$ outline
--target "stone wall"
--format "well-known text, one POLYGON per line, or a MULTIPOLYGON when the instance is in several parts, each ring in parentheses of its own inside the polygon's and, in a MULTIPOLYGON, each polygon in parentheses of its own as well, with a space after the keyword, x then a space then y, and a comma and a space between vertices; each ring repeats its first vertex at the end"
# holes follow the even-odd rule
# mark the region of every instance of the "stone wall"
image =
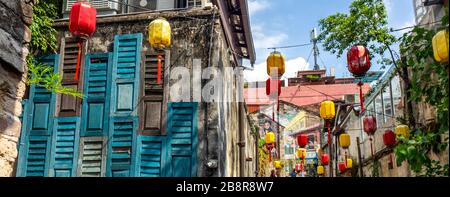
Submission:
POLYGON ((21 129, 21 124, 19 118, 22 112, 21 102, 26 90, 25 80, 26 76, 26 66, 25 61, 28 54, 28 44, 31 38, 31 33, 29 27, 32 21, 32 1, 19 0, 21 1, 0 0, 0 177, 15 176, 14 170, 16 163, 18 153, 17 149, 17 145, 21 129))

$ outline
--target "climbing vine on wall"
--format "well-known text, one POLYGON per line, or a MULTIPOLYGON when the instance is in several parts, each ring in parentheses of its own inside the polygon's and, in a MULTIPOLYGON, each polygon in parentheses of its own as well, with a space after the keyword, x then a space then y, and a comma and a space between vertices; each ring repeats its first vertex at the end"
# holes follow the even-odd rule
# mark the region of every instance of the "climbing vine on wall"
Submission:
MULTIPOLYGON (((412 170, 420 176, 448 176, 448 163, 443 166, 438 162, 429 157, 431 152, 438 153, 446 150, 448 146, 449 116, 449 68, 448 63, 439 63, 433 58, 432 37, 438 32, 434 30, 417 27, 404 36, 401 41, 400 50, 404 57, 402 61, 412 72, 411 88, 408 90, 411 95, 408 102, 420 102, 428 104, 435 108, 437 116, 435 121, 431 123, 422 122, 418 122, 417 126, 413 129, 411 138, 407 139, 403 138, 400 139, 401 144, 396 147, 395 150, 397 157, 397 163, 400 164, 406 160, 409 164, 412 170)), ((448 29, 449 24, 448 15, 448 9, 445 9, 447 13, 442 19, 442 25, 436 30, 448 29)))
POLYGON ((30 53, 27 57, 27 64, 28 70, 27 85, 34 85, 43 87, 52 92, 71 95, 77 97, 82 97, 83 95, 72 88, 64 87, 62 84, 62 77, 57 73, 53 72, 53 68, 45 64, 36 63, 35 58, 36 55, 55 51, 57 47, 57 39, 56 37, 57 31, 52 27, 54 19, 59 17, 58 9, 61 5, 62 1, 54 0, 35 0, 33 8, 33 21, 30 27, 31 32, 30 53))

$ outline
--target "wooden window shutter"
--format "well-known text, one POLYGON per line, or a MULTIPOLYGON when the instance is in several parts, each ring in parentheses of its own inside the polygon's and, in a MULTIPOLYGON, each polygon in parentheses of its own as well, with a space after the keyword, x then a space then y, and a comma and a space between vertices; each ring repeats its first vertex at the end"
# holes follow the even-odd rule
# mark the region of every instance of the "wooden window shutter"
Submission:
POLYGON ((72 177, 76 176, 76 166, 78 157, 79 139, 80 121, 80 117, 66 117, 55 119, 54 129, 53 133, 52 142, 51 156, 50 167, 50 173, 49 171, 51 177, 72 177))
MULTIPOLYGON (((62 66, 60 72, 62 76, 62 84, 63 86, 72 88, 78 91, 82 91, 83 73, 82 71, 84 66, 84 56, 86 49, 86 44, 83 45, 83 51, 81 52, 80 65, 79 76, 79 80, 75 80, 74 77, 76 73, 76 67, 78 58, 78 54, 79 50, 78 43, 80 43, 80 39, 72 37, 63 38, 63 43, 61 47, 63 56, 62 66)), ((57 112, 59 117, 63 117, 80 116, 81 99, 65 94, 61 94, 58 99, 59 103, 57 112)))
POLYGON ((135 176, 140 177, 164 177, 168 176, 167 173, 168 167, 165 166, 170 166, 170 163, 167 163, 169 157, 167 149, 169 148, 167 142, 167 137, 163 136, 144 136, 140 135, 138 138, 138 153, 136 157, 136 164, 137 162, 136 172, 135 176))
POLYGON ((158 54, 151 50, 150 50, 143 53, 143 58, 144 62, 142 65, 143 72, 141 72, 141 78, 145 79, 141 85, 141 101, 139 109, 140 110, 139 123, 140 130, 143 135, 165 135, 165 124, 167 108, 168 94, 163 94, 168 91, 168 74, 170 73, 165 72, 169 66, 170 54, 168 51, 162 54, 162 79, 160 84, 157 83, 157 72, 158 54))
POLYGON ((197 146, 198 142, 197 135, 198 130, 197 123, 198 119, 197 115, 198 103, 190 103, 186 102, 184 103, 169 103, 168 106, 169 121, 168 125, 169 147, 170 147, 169 156, 170 165, 169 170, 169 175, 172 177, 193 177, 197 176, 197 146))
POLYGON ((85 99, 83 100, 82 111, 82 129, 81 136, 103 136, 108 135, 109 123, 111 88, 112 53, 105 53, 103 54, 88 54, 86 57, 87 63, 84 75, 84 87, 85 99))
POLYGON ((133 176, 134 172, 132 168, 134 163, 135 155, 135 146, 138 127, 137 109, 139 100, 139 94, 141 55, 143 34, 136 34, 116 35, 114 41, 113 62, 111 103, 108 139, 108 163, 107 176, 118 177, 129 176, 133 176))
MULTIPOLYGON (((25 111, 22 117, 23 122, 22 129, 20 150, 17 168, 17 176, 21 177, 26 176, 49 176, 48 171, 50 156, 51 137, 53 129, 53 122, 55 107, 56 94, 49 91, 43 87, 34 85, 30 86, 30 98, 24 105, 24 109, 25 111)), ((52 55, 42 56, 36 59, 37 63, 41 63, 53 68, 54 72, 57 72, 58 68, 59 56, 57 53, 52 55)))
POLYGON ((137 116, 136 110, 138 101, 139 94, 140 72, 142 41, 143 34, 136 34, 116 35, 114 41, 113 64, 112 80, 113 84, 112 86, 111 107, 111 115, 116 117, 120 116, 124 117, 137 116))
POLYGON ((105 170, 106 159, 105 161, 106 153, 106 148, 105 139, 102 137, 85 137, 80 139, 80 148, 78 164, 78 177, 104 177, 106 169, 105 170))

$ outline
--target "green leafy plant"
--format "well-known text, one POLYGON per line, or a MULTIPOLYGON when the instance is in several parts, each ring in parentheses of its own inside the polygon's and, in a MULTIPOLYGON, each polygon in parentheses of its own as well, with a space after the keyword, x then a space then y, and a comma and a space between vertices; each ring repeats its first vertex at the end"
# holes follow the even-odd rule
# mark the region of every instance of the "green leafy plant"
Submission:
POLYGON ((445 167, 441 166, 439 161, 432 160, 429 156, 430 151, 439 152, 443 151, 447 148, 448 144, 444 142, 449 140, 447 139, 442 142, 441 135, 436 133, 430 132, 425 132, 418 128, 413 134, 409 140, 403 137, 398 138, 400 144, 395 147, 394 151, 397 157, 396 156, 397 165, 399 166, 404 162, 402 161, 407 161, 409 165, 411 170, 416 173, 420 176, 441 176, 445 175, 448 176, 448 164, 445 172, 445 167))
POLYGON ((82 98, 83 94, 72 88, 62 86, 62 78, 59 73, 53 72, 53 68, 45 64, 40 63, 36 63, 35 58, 38 54, 41 54, 55 51, 57 47, 57 36, 56 38, 57 31, 52 27, 54 19, 58 17, 58 7, 61 3, 61 1, 53 0, 49 0, 45 1, 41 0, 35 0, 35 3, 33 7, 33 21, 30 27, 31 33, 32 35, 30 45, 30 53, 27 57, 27 64, 28 70, 27 85, 35 85, 43 87, 52 92, 64 94, 82 98))
MULTIPOLYGON (((448 110, 449 106, 449 85, 448 64, 442 64, 435 61, 433 57, 433 50, 431 41, 437 30, 415 27, 410 33, 404 35, 401 40, 400 50, 404 56, 403 60, 412 71, 412 79, 411 88, 407 89, 410 94, 408 102, 421 102, 426 103, 436 108, 437 120, 431 123, 421 123, 418 128, 413 129, 411 139, 400 138, 400 144, 395 149, 397 156, 397 164, 401 164, 405 159, 409 163, 412 170, 420 176, 448 176, 448 164, 442 166, 439 161, 431 160, 428 155, 432 152, 439 153, 447 149, 448 145, 448 137, 442 138, 448 134, 449 126, 448 120, 449 114, 448 110)), ((449 26, 448 15, 448 9, 446 14, 442 19, 442 27, 437 29, 441 30, 449 26)))

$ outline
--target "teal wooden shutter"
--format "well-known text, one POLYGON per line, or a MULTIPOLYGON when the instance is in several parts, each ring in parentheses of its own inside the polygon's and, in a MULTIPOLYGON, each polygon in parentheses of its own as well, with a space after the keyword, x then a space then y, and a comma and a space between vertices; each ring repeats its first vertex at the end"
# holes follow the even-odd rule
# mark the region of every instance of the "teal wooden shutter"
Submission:
POLYGON ((107 176, 134 176, 134 171, 136 140, 136 133, 138 129, 138 123, 137 112, 140 78, 140 72, 142 40, 142 34, 130 34, 126 35, 116 35, 114 41, 112 85, 111 104, 111 115, 108 142, 108 163, 107 176))
POLYGON ((28 148, 26 156, 26 165, 25 176, 30 177, 37 176, 39 177, 48 176, 48 157, 50 149, 50 136, 29 136, 28 141, 28 148))
POLYGON ((89 54, 86 58, 85 78, 84 89, 86 98, 83 100, 82 113, 82 136, 102 136, 108 134, 109 124, 110 104, 111 82, 111 74, 112 54, 104 53, 106 54, 89 54))
MULTIPOLYGON (((53 120, 54 116, 56 95, 43 87, 31 85, 29 105, 25 110, 24 119, 26 119, 26 123, 24 126, 25 130, 22 134, 22 139, 23 144, 19 153, 19 161, 18 165, 17 176, 48 176, 48 169, 50 157, 50 152, 51 138, 53 127, 53 120)), ((59 55, 55 54, 44 56, 37 58, 37 62, 52 67, 54 72, 58 72, 57 68, 58 68, 59 55)))
MULTIPOLYGON (((33 85, 30 92, 31 108, 32 117, 31 122, 31 127, 29 133, 31 135, 50 135, 53 128, 53 122, 55 107, 56 95, 45 88, 39 86, 33 85)), ((55 54, 53 55, 45 56, 37 59, 38 62, 54 68, 54 72, 58 72, 58 66, 59 56, 55 54)))
POLYGON ((22 101, 22 113, 19 117, 20 120, 22 125, 21 129, 21 133, 18 146, 17 148, 19 152, 18 159, 18 166, 16 174, 16 176, 24 175, 26 173, 22 171, 25 169, 20 165, 25 162, 26 159, 25 154, 26 156, 26 152, 27 136, 28 138, 27 132, 27 128, 29 125, 28 121, 30 117, 29 108, 29 101, 30 100, 26 99, 22 101))
POLYGON ((137 118, 132 118, 116 117, 118 118, 113 118, 113 122, 111 126, 111 130, 112 132, 109 138, 109 142, 108 167, 107 176, 118 177, 126 177, 131 176, 132 168, 132 163, 134 163, 134 157, 133 153, 135 138, 135 133, 138 125, 137 118))
POLYGON ((78 166, 77 175, 81 177, 101 177, 105 176, 105 159, 106 155, 105 140, 103 137, 85 137, 80 139, 80 154, 78 162, 78 166))
POLYGON ((78 156, 79 139, 80 127, 80 117, 66 117, 64 118, 59 118, 55 119, 54 129, 53 134, 50 167, 50 176, 61 177, 71 177, 76 176, 76 167, 78 156))
POLYGON ((170 165, 169 170, 169 174, 174 177, 193 177, 197 176, 197 112, 197 107, 198 103, 169 103, 168 108, 168 133, 170 146, 169 157, 170 165))
POLYGON ((168 168, 167 166, 168 162, 167 148, 168 150, 167 139, 165 136, 138 136, 138 152, 136 158, 137 161, 136 176, 143 177, 163 177, 168 176, 167 173, 168 168))
POLYGON ((112 111, 113 116, 122 116, 126 117, 133 116, 137 116, 136 110, 136 106, 138 102, 140 75, 140 71, 142 40, 142 34, 129 34, 125 35, 116 35, 114 40, 113 71, 112 104, 113 102, 112 111))

